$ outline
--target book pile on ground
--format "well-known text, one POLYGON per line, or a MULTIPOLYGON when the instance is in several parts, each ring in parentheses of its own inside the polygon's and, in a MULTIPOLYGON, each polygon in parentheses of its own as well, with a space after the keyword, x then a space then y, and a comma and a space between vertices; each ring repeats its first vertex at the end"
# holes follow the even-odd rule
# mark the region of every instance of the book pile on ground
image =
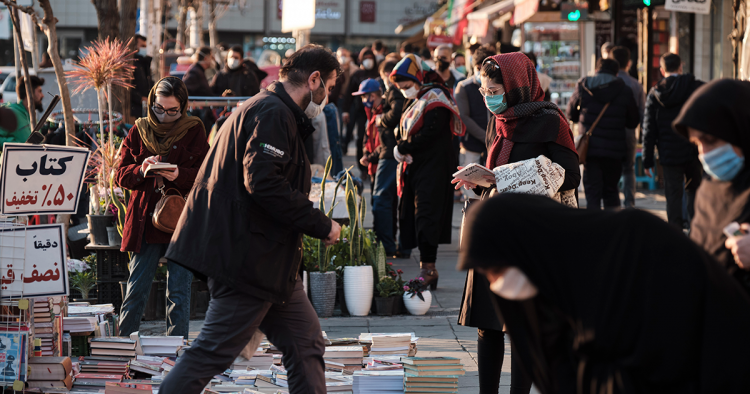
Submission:
MULTIPOLYGON (((359 342, 367 348, 369 352, 373 346, 373 337, 378 336, 399 337, 409 335, 411 338, 408 351, 407 352, 407 356, 412 357, 416 356, 417 352, 417 346, 418 338, 415 333, 362 333, 359 337, 359 342)), ((387 355, 387 351, 383 351, 380 345, 379 348, 374 355, 387 355)), ((393 351, 390 355, 395 355, 393 351)), ((388 342, 389 338, 384 340, 388 342)), ((370 354, 371 357, 374 354, 370 354)))
POLYGON ((383 356, 408 356, 411 345, 411 334, 373 334, 371 337, 372 344, 370 348, 369 357, 383 356))
POLYGON ((76 332, 85 332, 94 331, 96 335, 104 337, 117 335, 119 328, 118 324, 119 318, 114 313, 114 306, 111 304, 103 304, 91 305, 85 303, 70 303, 68 307, 68 315, 65 319, 65 331, 76 332), (94 318, 94 329, 87 331, 75 331, 68 329, 70 320, 71 323, 78 322, 82 322, 79 320, 75 320, 75 318, 94 318))
POLYGON ((97 317, 63 317, 63 325, 64 331, 75 333, 90 333, 96 330, 97 321, 97 317))
POLYGON ((330 365, 343 365, 343 369, 352 371, 355 370, 361 370, 362 368, 364 352, 362 346, 330 346, 325 348, 324 359, 326 363, 336 363, 330 365))
POLYGON ((355 371, 353 375, 353 394, 395 394, 404 392, 404 371, 355 371))
POLYGON ((136 356, 136 341, 133 340, 127 337, 95 337, 97 338, 92 338, 90 343, 92 356, 108 356, 129 357, 131 358, 136 356))
POLYGON ((233 370, 249 369, 264 370, 269 370, 274 363, 274 354, 262 353, 261 352, 260 348, 250 360, 238 357, 234 362, 230 368, 233 370))
POLYGON ((122 357, 100 356, 93 356, 89 357, 82 357, 78 362, 79 373, 117 375, 125 375, 128 371, 129 358, 122 357))
POLYGON ((80 373, 75 376, 75 380, 72 387, 75 389, 92 388, 101 389, 105 387, 107 382, 121 382, 123 379, 123 375, 117 374, 84 373, 80 373))
POLYGON ((147 356, 139 355, 135 359, 130 361, 129 366, 130 370, 139 372, 147 375, 154 376, 161 376, 163 368, 164 362, 164 357, 147 356))
POLYGON ((339 373, 333 372, 325 372, 326 384, 326 389, 328 393, 337 392, 348 392, 352 391, 353 387, 353 380, 352 375, 348 374, 339 373))
POLYGON ((117 382, 107 382, 105 388, 105 394, 149 394, 153 393, 151 385, 133 383, 117 382))
POLYGON ((182 336, 139 336, 138 339, 140 346, 144 355, 171 357, 175 357, 180 349, 184 345, 184 340, 182 336))
POLYGON ((365 358, 365 370, 374 371, 383 371, 398 370, 403 371, 404 367, 401 361, 401 357, 397 356, 379 356, 375 357, 371 357, 365 358))
POLYGON ((274 383, 279 386, 284 387, 289 387, 288 380, 288 374, 286 370, 283 366, 278 366, 274 365, 270 368, 273 373, 274 383))
POLYGON ((31 357, 29 360, 29 374, 27 379, 28 387, 32 388, 49 389, 53 388, 70 390, 72 387, 72 363, 70 357, 31 357))
POLYGON ((401 359, 404 363, 404 376, 405 393, 458 393, 458 377, 464 375, 464 369, 459 359, 450 357, 409 357, 401 359))

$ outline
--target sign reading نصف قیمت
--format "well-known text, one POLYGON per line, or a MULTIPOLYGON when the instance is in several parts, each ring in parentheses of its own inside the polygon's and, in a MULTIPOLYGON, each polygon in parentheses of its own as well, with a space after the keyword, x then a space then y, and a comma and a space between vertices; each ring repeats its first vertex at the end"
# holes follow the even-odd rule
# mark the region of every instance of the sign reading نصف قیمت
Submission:
POLYGON ((66 248, 62 224, 49 224, 45 225, 0 228, 0 298, 40 297, 68 295, 69 289, 67 266, 65 252, 66 248))
POLYGON ((3 147, 0 187, 0 197, 3 201, 0 205, 0 212, 4 215, 59 214, 73 214, 77 212, 79 197, 90 153, 87 148, 7 143, 3 147))

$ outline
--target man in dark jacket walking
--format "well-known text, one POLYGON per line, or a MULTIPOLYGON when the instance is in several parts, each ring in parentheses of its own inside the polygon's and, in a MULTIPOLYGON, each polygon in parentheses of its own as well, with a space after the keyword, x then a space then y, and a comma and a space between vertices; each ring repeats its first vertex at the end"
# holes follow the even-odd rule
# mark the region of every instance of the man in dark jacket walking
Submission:
POLYGON ((650 90, 647 98, 643 128, 644 135, 643 164, 647 174, 652 177, 655 165, 654 146, 658 147, 659 157, 663 170, 668 222, 682 228, 692 220, 695 195, 702 178, 702 169, 696 146, 676 133, 672 127, 672 123, 679 113, 683 105, 696 89, 704 83, 689 74, 683 74, 681 58, 676 54, 666 53, 660 60, 661 71, 665 78, 650 90), (683 219, 683 189, 686 193, 688 217, 683 219))
POLYGON ((153 85, 153 80, 151 76, 151 66, 152 58, 146 54, 146 50, 147 42, 145 37, 141 35, 135 35, 137 51, 139 52, 134 55, 135 60, 134 62, 135 68, 133 72, 133 78, 132 83, 134 87, 130 88, 131 116, 138 118, 144 116, 143 110, 143 106, 153 85))
POLYGON ((214 96, 207 79, 205 71, 213 66, 214 62, 211 49, 208 47, 201 47, 194 55, 195 62, 190 66, 183 77, 183 81, 187 88, 190 96, 214 96))
POLYGON ((241 46, 235 46, 230 49, 227 55, 226 63, 224 69, 217 73, 214 77, 211 83, 211 88, 214 95, 221 96, 250 97, 256 95, 260 90, 260 84, 255 72, 244 66, 242 56, 243 52, 241 46))
POLYGON ((280 70, 279 80, 245 103, 227 119, 197 176, 167 253, 167 259, 187 267, 207 280, 211 298, 203 329, 191 347, 179 360, 161 386, 163 393, 199 394, 212 377, 227 369, 259 328, 283 353, 283 362, 289 372, 289 386, 292 393, 326 393, 323 356, 325 347, 317 317, 304 291, 300 277, 303 234, 322 239, 326 245, 333 245, 339 237, 340 227, 315 208, 308 198, 311 187, 311 168, 302 142, 315 131, 310 120, 321 112, 340 71, 339 63, 330 51, 317 45, 307 45, 292 55, 280 70))
POLYGON ((618 184, 622 170, 622 163, 627 153, 626 133, 625 128, 633 128, 639 123, 640 115, 631 90, 617 75, 620 69, 618 62, 612 59, 599 59, 596 74, 592 77, 585 77, 580 80, 568 104, 567 115, 574 122, 580 122, 579 133, 584 134, 590 129, 598 117, 602 114, 589 139, 589 148, 584 169, 583 180, 588 209, 601 209, 602 201, 605 208, 620 208, 618 184))

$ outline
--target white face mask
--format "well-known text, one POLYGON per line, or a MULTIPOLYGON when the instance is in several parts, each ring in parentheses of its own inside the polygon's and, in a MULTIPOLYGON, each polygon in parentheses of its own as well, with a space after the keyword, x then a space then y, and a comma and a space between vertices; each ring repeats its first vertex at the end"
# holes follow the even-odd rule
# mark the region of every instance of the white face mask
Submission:
POLYGON ((411 87, 405 90, 401 89, 400 90, 404 97, 408 99, 414 99, 417 97, 418 91, 414 86, 411 86, 411 87))
POLYGON ((143 47, 141 48, 139 48, 138 54, 143 57, 146 57, 147 55, 147 48, 143 47))
POLYGON ((379 62, 382 62, 385 58, 385 56, 381 54, 377 54, 376 56, 376 60, 379 62))
POLYGON ((362 62, 363 67, 368 70, 371 70, 374 66, 374 61, 375 60, 367 58, 369 59, 364 59, 362 62))
POLYGON ((179 113, 176 115, 169 115, 165 113, 161 114, 154 113, 155 117, 156 116, 160 123, 170 123, 175 121, 179 119, 182 115, 183 114, 179 113))
POLYGON ((323 110, 327 103, 327 95, 320 104, 314 103, 313 97, 313 93, 311 90, 311 100, 306 109, 305 108, 305 113, 308 118, 312 119, 318 116, 323 110))
POLYGON ((234 70, 239 68, 241 64, 241 61, 235 58, 229 58, 227 62, 227 66, 230 67, 228 68, 234 70))
POLYGON ((515 267, 508 267, 501 278, 495 281, 490 284, 490 290, 497 295, 505 299, 515 301, 520 301, 527 300, 534 297, 538 294, 538 290, 528 279, 522 271, 515 267))
POLYGON ((340 56, 338 59, 340 64, 344 65, 349 63, 350 59, 348 56, 340 56))

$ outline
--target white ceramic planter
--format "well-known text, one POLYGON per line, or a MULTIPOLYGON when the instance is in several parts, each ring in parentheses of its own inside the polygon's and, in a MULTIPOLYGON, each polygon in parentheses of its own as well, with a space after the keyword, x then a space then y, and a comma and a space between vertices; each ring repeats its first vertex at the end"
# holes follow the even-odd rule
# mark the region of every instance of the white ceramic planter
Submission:
POLYGON ((346 266, 344 270, 344 289, 346 305, 350 315, 355 316, 368 316, 372 304, 373 294, 373 268, 369 265, 364 266, 346 266))
POLYGON ((424 302, 416 295, 409 294, 405 293, 403 296, 405 306, 411 315, 424 315, 429 309, 431 305, 432 297, 430 290, 426 290, 422 292, 424 299, 424 302))

